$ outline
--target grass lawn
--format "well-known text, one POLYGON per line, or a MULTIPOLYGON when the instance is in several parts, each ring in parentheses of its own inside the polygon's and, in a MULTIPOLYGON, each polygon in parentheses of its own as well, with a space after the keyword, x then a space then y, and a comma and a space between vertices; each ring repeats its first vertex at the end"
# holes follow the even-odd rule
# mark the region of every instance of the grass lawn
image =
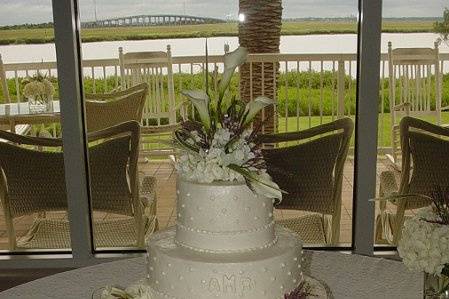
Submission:
MULTIPOLYGON (((299 126, 299 130, 303 130, 309 127, 318 125, 322 122, 323 123, 332 122, 332 116, 323 116, 321 121, 319 116, 313 116, 311 117, 300 117, 298 122, 297 117, 293 117, 285 118, 279 118, 278 123, 280 132, 294 131, 298 130, 298 124, 299 126)), ((378 132, 378 147, 391 147, 391 119, 389 113, 384 113, 383 116, 379 113, 378 132)), ((449 124, 449 112, 442 112, 442 124, 449 124)), ((434 122, 434 119, 431 117, 425 117, 421 118, 427 121, 434 122)), ((354 145, 354 135, 351 141, 351 145, 354 145)), ((354 120, 355 116, 349 116, 354 120)))
MULTIPOLYGON (((83 42, 88 42, 118 40, 132 40, 153 39, 176 38, 202 37, 225 36, 237 36, 238 32, 238 27, 237 23, 228 23, 193 25, 171 26, 143 27, 122 27, 100 28, 82 28, 81 35, 83 42)), ((296 22, 284 22, 281 35, 331 34, 332 33, 356 33, 357 29, 357 23, 349 21, 300 21, 296 22)), ((0 44, 47 43, 53 42, 54 38, 53 28, 35 28, 31 29, 0 29, 0 44)), ((395 21, 387 20, 383 22, 383 32, 431 32, 433 27, 433 21, 418 21, 414 20, 402 21, 395 21)))

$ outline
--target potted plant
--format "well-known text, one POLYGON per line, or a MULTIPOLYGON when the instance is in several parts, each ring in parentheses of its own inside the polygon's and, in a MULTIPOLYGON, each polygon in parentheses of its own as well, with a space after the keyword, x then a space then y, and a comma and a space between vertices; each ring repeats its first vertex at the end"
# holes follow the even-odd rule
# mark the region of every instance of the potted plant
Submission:
POLYGON ((30 113, 41 113, 48 112, 53 110, 53 97, 55 90, 52 83, 47 79, 46 75, 42 75, 39 71, 37 74, 30 78, 26 78, 23 83, 25 84, 23 91, 24 96, 28 99, 30 113))

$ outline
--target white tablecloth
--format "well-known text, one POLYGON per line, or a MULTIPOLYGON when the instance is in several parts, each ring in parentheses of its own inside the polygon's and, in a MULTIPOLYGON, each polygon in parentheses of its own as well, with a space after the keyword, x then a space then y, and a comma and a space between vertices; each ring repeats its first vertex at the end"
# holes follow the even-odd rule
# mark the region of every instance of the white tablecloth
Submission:
MULTIPOLYGON (((353 255, 348 255, 335 252, 305 252, 304 273, 311 276, 326 285, 329 291, 329 298, 378 299, 383 298, 402 299, 423 299, 423 275, 409 272, 400 262, 376 258, 353 255)), ((144 258, 134 258, 73 270, 36 280, 0 293, 0 299, 48 299, 52 298, 63 299, 86 299, 91 298, 93 292, 107 285, 115 285, 126 286, 144 278, 145 274, 144 258)))

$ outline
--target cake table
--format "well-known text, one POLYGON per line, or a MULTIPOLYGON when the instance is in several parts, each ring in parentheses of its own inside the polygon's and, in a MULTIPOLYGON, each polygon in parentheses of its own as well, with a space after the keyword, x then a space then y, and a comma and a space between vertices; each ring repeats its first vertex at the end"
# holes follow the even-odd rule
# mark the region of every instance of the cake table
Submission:
MULTIPOLYGON (((385 298, 401 298, 414 299, 423 298, 423 275, 409 272, 401 262, 377 258, 323 251, 308 251, 304 252, 305 261, 303 265, 304 274, 313 278, 324 284, 328 290, 328 298, 357 298, 372 299, 385 298)), ((61 299, 59 298, 70 299, 90 298, 94 292, 107 285, 127 286, 145 277, 145 261, 143 257, 123 260, 77 269, 39 279, 13 288, 0 293, 0 298, 16 299, 61 299)))

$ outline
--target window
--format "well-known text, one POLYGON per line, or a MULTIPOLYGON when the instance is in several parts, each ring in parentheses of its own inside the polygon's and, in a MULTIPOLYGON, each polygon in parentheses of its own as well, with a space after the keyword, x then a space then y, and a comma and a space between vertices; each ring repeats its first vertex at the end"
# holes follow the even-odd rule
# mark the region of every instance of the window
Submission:
POLYGON ((1 90, 0 97, 0 114, 2 135, 1 150, 1 163, 4 174, 1 185, 6 192, 1 199, 0 222, 0 248, 1 252, 20 251, 46 251, 51 250, 70 251, 70 228, 67 215, 67 202, 64 176, 65 172, 62 145, 61 141, 46 141, 39 138, 56 138, 61 136, 60 109, 61 97, 59 93, 55 46, 53 39, 54 34, 51 1, 8 2, 2 3, 1 22, 1 40, 2 38, 0 69, 1 90), (27 137, 36 137, 38 140, 28 140, 27 137), (4 130, 18 135, 8 135, 4 130), (18 18, 17 11, 22 11, 18 18))
MULTIPOLYGON (((386 32, 382 33, 381 60, 379 112, 378 141, 378 160, 377 167, 379 196, 387 196, 393 192, 397 192, 401 185, 400 181, 404 167, 410 168, 413 174, 413 161, 408 165, 402 165, 403 152, 401 141, 400 122, 406 116, 415 117, 436 124, 445 124, 449 119, 449 115, 443 107, 448 105, 449 98, 447 94, 447 53, 449 49, 447 43, 438 43, 439 34, 434 33, 434 23, 440 21, 444 10, 443 4, 439 1, 431 1, 424 4, 413 1, 397 2, 385 1, 383 11, 383 27, 386 32), (421 29, 428 32, 413 32, 421 29), (410 6, 415 9, 403 9, 410 6)), ((429 204, 422 201, 418 201, 406 206, 405 210, 399 208, 397 204, 381 201, 376 204, 376 232, 375 241, 380 247, 396 245, 397 241, 397 227, 402 227, 402 221, 397 219, 397 215, 404 212, 406 217, 414 214, 416 209, 429 204)), ((420 193, 425 190, 415 190, 420 193)))

